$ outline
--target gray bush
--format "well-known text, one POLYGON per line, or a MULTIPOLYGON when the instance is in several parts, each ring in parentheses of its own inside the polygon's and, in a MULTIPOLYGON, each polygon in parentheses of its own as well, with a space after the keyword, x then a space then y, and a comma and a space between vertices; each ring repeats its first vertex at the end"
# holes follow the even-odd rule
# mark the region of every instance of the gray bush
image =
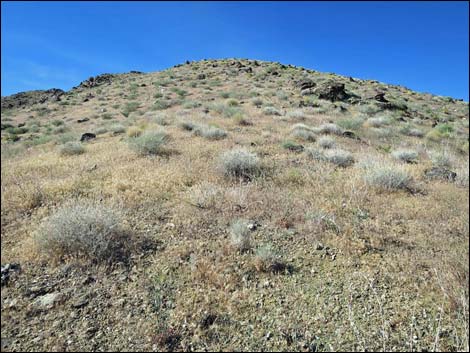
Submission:
POLYGON ((260 174, 262 168, 259 159, 255 154, 250 152, 243 148, 239 148, 223 153, 219 159, 219 167, 224 175, 228 177, 240 177, 250 179, 260 174))
POLYGON ((60 154, 65 156, 70 155, 76 155, 81 154, 85 152, 85 148, 84 147, 80 142, 70 141, 60 146, 59 151, 60 154))
POLYGON ((383 190, 392 191, 402 189, 406 190, 410 188, 413 179, 407 171, 401 167, 397 165, 375 162, 366 166, 364 175, 363 175, 365 182, 369 185, 383 190))
POLYGON ((416 162, 418 158, 418 154, 416 151, 407 149, 398 149, 400 150, 396 150, 391 153, 392 157, 398 160, 408 163, 412 163, 416 162))
POLYGON ((37 232, 36 240, 39 250, 50 257, 61 257, 66 256, 83 257, 95 262, 103 262, 119 260, 128 255, 130 242, 129 234, 122 228, 122 215, 120 210, 89 201, 83 201, 68 204, 60 208, 40 225, 37 232))
POLYGON ((129 147, 137 153, 141 155, 155 155, 164 153, 164 147, 169 140, 169 136, 166 132, 162 131, 145 131, 142 135, 135 137, 129 138, 129 147))
POLYGON ((233 222, 230 228, 231 243, 237 250, 242 251, 248 251, 251 247, 250 231, 248 227, 248 222, 245 220, 240 220, 240 219, 233 222))

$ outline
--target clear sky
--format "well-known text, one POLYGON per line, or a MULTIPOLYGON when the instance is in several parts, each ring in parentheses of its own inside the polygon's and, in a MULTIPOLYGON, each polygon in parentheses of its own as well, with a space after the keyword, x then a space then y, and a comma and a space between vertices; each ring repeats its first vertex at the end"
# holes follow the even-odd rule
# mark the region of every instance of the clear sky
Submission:
POLYGON ((6 95, 26 90, 53 88, 69 89, 88 77, 103 73, 126 72, 132 70, 150 72, 164 69, 187 60, 211 59, 236 57, 272 61, 301 66, 311 69, 406 86, 417 91, 468 99, 469 53, 469 2, 211 2, 1 2, 1 94, 6 95))

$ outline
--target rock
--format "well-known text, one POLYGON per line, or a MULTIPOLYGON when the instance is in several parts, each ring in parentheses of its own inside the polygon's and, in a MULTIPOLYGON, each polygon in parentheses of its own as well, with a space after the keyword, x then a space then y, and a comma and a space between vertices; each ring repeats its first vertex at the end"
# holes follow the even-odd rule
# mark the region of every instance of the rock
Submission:
POLYGON ((83 119, 79 119, 78 118, 77 123, 81 123, 91 120, 88 118, 84 118, 83 119))
POLYGON ((65 92, 60 89, 53 88, 48 90, 37 90, 21 92, 19 93, 4 97, 1 97, 1 109, 9 109, 32 105, 35 104, 60 101, 61 97, 65 92))
POLYGON ((256 221, 252 222, 250 222, 247 226, 250 231, 255 231, 258 227, 262 226, 256 221))
POLYGON ((202 73, 197 75, 197 79, 202 80, 206 79, 206 75, 202 73))
POLYGON ((131 69, 130 74, 140 74, 138 75, 143 74, 143 72, 134 70, 132 70, 131 69))
POLYGON ((316 88, 312 93, 316 95, 321 99, 328 100, 332 102, 339 101, 345 101, 351 96, 345 92, 345 84, 332 81, 329 81, 322 84, 316 88))
POLYGON ((240 68, 239 72, 240 70, 240 72, 251 73, 253 72, 253 69, 250 67, 242 67, 244 68, 240 68))
POLYGON ((301 79, 303 80, 295 81, 294 84, 296 88, 300 89, 301 92, 308 89, 314 88, 316 85, 317 84, 310 79, 301 79))
POLYGON ((83 88, 87 88, 99 86, 105 84, 110 84, 116 75, 112 74, 105 73, 94 77, 90 77, 90 78, 80 83, 79 87, 83 88))
POLYGON ((1 267, 1 286, 5 285, 10 281, 12 273, 19 271, 20 271, 21 268, 19 264, 15 263, 9 263, 2 266, 1 267))
POLYGON ((50 293, 37 297, 33 303, 34 306, 41 309, 49 309, 56 305, 56 304, 62 300, 62 296, 61 293, 55 292, 57 293, 50 293))
POLYGON ((385 93, 384 92, 381 92, 377 93, 374 97, 375 100, 379 102, 388 103, 389 101, 384 97, 385 93))
POLYGON ((426 178, 431 180, 436 179, 446 180, 447 181, 454 182, 458 174, 446 168, 442 167, 431 167, 433 168, 426 169, 424 173, 426 178))
POLYGON ((96 135, 92 133, 86 133, 82 134, 82 135, 80 139, 81 142, 86 141, 88 141, 96 138, 96 135))
POLYGON ((347 131, 343 131, 342 136, 357 140, 361 140, 360 139, 353 131, 345 130, 347 131))
POLYGON ((87 305, 89 301, 86 295, 82 295, 74 299, 71 305, 72 307, 76 309, 81 308, 87 305))
POLYGON ((89 101, 89 100, 94 98, 94 95, 90 93, 89 93, 84 97, 83 102, 85 102, 89 101))

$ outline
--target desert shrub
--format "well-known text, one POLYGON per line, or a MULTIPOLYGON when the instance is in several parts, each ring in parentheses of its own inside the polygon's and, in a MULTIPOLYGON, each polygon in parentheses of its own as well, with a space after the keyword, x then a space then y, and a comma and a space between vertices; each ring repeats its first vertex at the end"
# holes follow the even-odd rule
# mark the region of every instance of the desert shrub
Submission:
POLYGON ((332 138, 328 136, 323 136, 319 138, 318 143, 319 146, 325 149, 330 149, 334 147, 335 147, 335 140, 332 138))
POLYGON ((129 235, 122 227, 122 216, 119 210, 89 201, 82 201, 68 204, 60 208, 40 225, 35 238, 39 251, 51 257, 82 257, 98 263, 120 260, 126 256, 130 247, 130 240, 129 235))
POLYGON ((449 124, 445 123, 443 124, 438 124, 435 128, 438 132, 446 137, 449 137, 450 135, 454 130, 453 126, 449 124))
POLYGON ((408 124, 400 129, 400 133, 401 133, 407 136, 418 137, 422 137, 424 136, 424 132, 421 130, 417 128, 414 128, 408 124))
POLYGON ((134 112, 135 110, 136 112, 139 107, 139 103, 137 102, 130 102, 126 103, 121 113, 126 117, 128 117, 130 113, 134 112))
POLYGON ((363 175, 364 180, 368 185, 382 190, 393 191, 402 189, 407 191, 411 186, 413 179, 409 173, 403 168, 397 165, 385 163, 386 162, 372 162, 365 166, 365 171, 363 175))
POLYGON ((293 141, 287 140, 282 143, 282 147, 285 149, 296 152, 300 152, 304 150, 304 147, 301 145, 293 141))
POLYGON ((239 102, 235 99, 229 99, 227 102, 227 106, 231 107, 235 107, 239 105, 239 102))
POLYGON ((234 122, 238 125, 245 126, 249 126, 254 124, 249 120, 245 118, 242 114, 238 114, 234 116, 234 122))
POLYGON ((338 120, 337 125, 342 128, 348 130, 358 130, 362 127, 364 120, 360 118, 348 118, 346 119, 338 120))
POLYGON ((305 118, 305 114, 303 110, 297 109, 295 110, 293 110, 286 113, 286 118, 294 120, 295 119, 300 120, 304 120, 305 118))
POLYGON ((84 147, 80 142, 70 141, 69 141, 59 147, 59 153, 64 156, 81 154, 85 152, 85 148, 84 147))
POLYGON ((277 272, 284 268, 283 264, 280 260, 280 257, 278 253, 271 244, 266 244, 256 249, 255 256, 255 267, 258 271, 265 272, 277 272))
POLYGON ((196 101, 185 101, 182 106, 186 109, 193 109, 197 108, 201 106, 201 103, 196 101))
POLYGON ((375 117, 367 119, 367 125, 371 126, 372 127, 378 128, 382 127, 391 123, 389 118, 385 117, 375 117))
POLYGON ((63 144, 64 144, 71 141, 75 141, 79 138, 78 137, 76 133, 63 133, 65 134, 58 135, 57 140, 58 143, 63 144))
POLYGON ((96 135, 100 135, 104 134, 108 132, 108 128, 107 128, 103 126, 101 127, 96 128, 95 133, 96 135))
POLYGON ((132 126, 128 128, 126 132, 127 134, 127 136, 131 137, 131 138, 140 136, 142 134, 142 130, 138 127, 136 126, 132 126))
POLYGON ((311 129, 300 126, 298 123, 296 127, 295 124, 291 131, 291 136, 295 138, 300 140, 313 142, 316 140, 316 136, 314 132, 311 129))
POLYGON ((183 130, 190 131, 192 131, 199 126, 195 123, 191 121, 184 120, 180 120, 178 123, 178 126, 183 130))
POLYGON ((121 124, 115 124, 110 127, 111 132, 115 134, 121 134, 126 132, 126 127, 121 124))
POLYGON ((227 118, 230 118, 238 114, 243 114, 243 112, 240 108, 236 107, 228 106, 219 103, 217 104, 212 105, 212 109, 218 113, 222 115, 227 118))
POLYGON ((433 165, 437 167, 450 168, 452 167, 454 163, 454 159, 449 150, 445 149, 444 149, 437 152, 434 152, 430 154, 430 158, 432 162, 433 165))
POLYGON ((373 115, 381 111, 381 109, 378 105, 371 103, 373 104, 368 103, 370 104, 360 105, 359 108, 358 108, 360 112, 369 115, 373 115))
POLYGON ((198 125, 198 126, 194 128, 194 134, 198 136, 201 136, 205 138, 213 140, 217 140, 225 138, 227 135, 226 131, 222 129, 212 126, 202 125, 198 125))
POLYGON ((255 107, 260 108, 263 104, 263 100, 259 98, 256 98, 252 100, 252 103, 255 107))
POLYGON ((277 109, 271 106, 267 106, 263 109, 263 113, 266 115, 273 115, 278 116, 282 115, 280 111, 277 109))
POLYGON ((401 149, 394 151, 391 153, 392 157, 398 160, 408 163, 412 163, 416 162, 418 158, 418 154, 416 151, 407 149, 401 149))
POLYGON ((64 122, 61 120, 55 120, 51 121, 51 124, 57 127, 58 126, 64 125, 64 122))
POLYGON ((152 108, 154 110, 164 110, 170 108, 173 104, 173 102, 169 100, 161 99, 157 99, 154 104, 152 108))
POLYGON ((333 123, 326 123, 324 124, 323 124, 318 127, 318 131, 323 134, 332 134, 341 135, 343 131, 342 130, 339 126, 333 123))
POLYGON ((331 149, 333 150, 328 150, 324 152, 325 157, 328 162, 332 163, 341 167, 346 167, 351 165, 355 162, 354 161, 353 155, 349 152, 344 150, 338 149, 331 149))
POLYGON ((219 161, 219 167, 223 174, 227 177, 237 177, 241 178, 250 179, 260 174, 262 169, 259 159, 255 154, 250 152, 242 148, 234 149, 230 151, 225 152, 220 156, 219 161))
POLYGON ((194 186, 190 189, 189 194, 189 199, 192 204, 198 207, 203 209, 207 209, 215 206, 216 202, 223 196, 223 190, 216 185, 208 182, 204 182, 194 186))
POLYGON ((308 157, 316 161, 327 161, 324 151, 316 149, 317 148, 315 148, 310 147, 306 149, 306 153, 308 157))
POLYGON ((129 139, 129 147, 137 153, 141 155, 156 155, 164 153, 164 147, 169 140, 169 135, 163 131, 146 131, 141 135, 137 137, 133 137, 129 139))
POLYGON ((154 120, 158 125, 165 126, 169 125, 169 122, 166 116, 162 115, 157 115, 154 120))
POLYGON ((242 251, 248 251, 251 247, 250 230, 248 227, 248 221, 239 219, 235 221, 231 224, 230 231, 230 236, 231 243, 237 250, 242 251))

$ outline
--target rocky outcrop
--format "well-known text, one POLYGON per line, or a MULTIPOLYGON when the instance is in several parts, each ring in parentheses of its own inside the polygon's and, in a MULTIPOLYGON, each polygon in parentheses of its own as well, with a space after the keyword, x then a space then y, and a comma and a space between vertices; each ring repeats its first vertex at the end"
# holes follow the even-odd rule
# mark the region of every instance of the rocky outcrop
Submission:
POLYGON ((328 100, 332 102, 339 101, 346 101, 350 96, 345 90, 345 84, 332 81, 328 81, 321 84, 313 90, 313 94, 317 95, 318 98, 328 100))
POLYGON ((115 77, 117 75, 113 74, 110 74, 106 73, 94 77, 90 77, 90 78, 84 81, 82 81, 78 87, 85 88, 89 88, 99 86, 105 84, 110 84, 115 77))
POLYGON ((40 104, 48 102, 55 102, 60 101, 61 97, 65 92, 60 89, 53 88, 48 90, 37 90, 22 92, 5 97, 1 97, 1 109, 11 109, 36 104, 40 104))

